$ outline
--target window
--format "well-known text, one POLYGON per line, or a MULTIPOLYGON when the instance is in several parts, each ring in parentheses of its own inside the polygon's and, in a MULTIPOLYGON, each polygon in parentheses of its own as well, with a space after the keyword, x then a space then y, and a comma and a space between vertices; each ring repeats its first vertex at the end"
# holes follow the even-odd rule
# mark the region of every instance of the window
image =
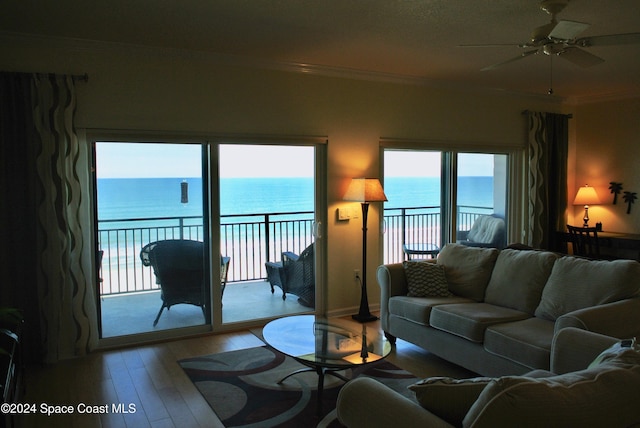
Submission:
POLYGON ((424 257, 432 257, 447 243, 456 241, 458 236, 469 230, 475 219, 480 215, 495 215, 509 222, 509 162, 512 153, 491 153, 446 151, 412 148, 402 149, 396 144, 383 148, 384 187, 388 199, 384 209, 385 232, 384 241, 384 263, 399 262, 420 253, 424 257))

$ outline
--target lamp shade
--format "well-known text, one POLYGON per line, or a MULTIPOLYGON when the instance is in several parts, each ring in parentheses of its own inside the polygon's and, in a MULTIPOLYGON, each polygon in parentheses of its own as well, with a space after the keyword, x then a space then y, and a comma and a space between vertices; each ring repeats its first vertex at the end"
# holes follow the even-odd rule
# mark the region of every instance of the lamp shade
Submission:
POLYGON ((580 187, 577 193, 573 203, 575 205, 589 205, 600 204, 600 200, 594 188, 587 185, 583 186, 585 187, 580 187))
POLYGON ((353 178, 342 200, 362 202, 366 202, 387 201, 387 199, 379 179, 375 178, 353 178))

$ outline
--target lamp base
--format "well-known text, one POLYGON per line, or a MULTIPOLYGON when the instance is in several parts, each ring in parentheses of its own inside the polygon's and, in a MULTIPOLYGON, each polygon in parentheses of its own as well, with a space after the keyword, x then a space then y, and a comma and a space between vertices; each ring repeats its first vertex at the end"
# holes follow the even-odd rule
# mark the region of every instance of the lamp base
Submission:
POLYGON ((355 314, 351 317, 355 320, 361 323, 371 322, 379 319, 377 316, 370 314, 363 315, 359 314, 355 314))

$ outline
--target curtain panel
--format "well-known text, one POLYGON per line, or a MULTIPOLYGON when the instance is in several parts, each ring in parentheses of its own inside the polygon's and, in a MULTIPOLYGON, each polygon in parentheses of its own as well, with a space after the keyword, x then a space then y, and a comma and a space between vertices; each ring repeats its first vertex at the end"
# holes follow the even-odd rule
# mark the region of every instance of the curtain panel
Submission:
POLYGON ((527 112, 528 120, 528 171, 527 182, 528 196, 527 227, 528 245, 533 247, 554 250, 559 250, 559 244, 556 237, 556 231, 563 231, 566 227, 565 213, 567 205, 567 188, 568 128, 568 120, 570 116, 558 114, 538 112, 527 112))
POLYGON ((94 250, 92 244, 91 214, 89 193, 90 173, 88 148, 79 142, 74 127, 76 95, 73 77, 53 74, 35 74, 1 73, 2 88, 12 92, 9 100, 2 99, 2 126, 15 120, 16 126, 8 126, 12 131, 2 132, 3 168, 9 166, 11 173, 3 173, 3 184, 9 196, 12 210, 3 229, 10 229, 10 241, 19 251, 6 250, 13 267, 7 269, 8 291, 2 293, 2 305, 16 305, 25 313, 25 333, 29 338, 25 351, 30 359, 51 362, 86 354, 98 344, 95 280, 93 269, 94 250))

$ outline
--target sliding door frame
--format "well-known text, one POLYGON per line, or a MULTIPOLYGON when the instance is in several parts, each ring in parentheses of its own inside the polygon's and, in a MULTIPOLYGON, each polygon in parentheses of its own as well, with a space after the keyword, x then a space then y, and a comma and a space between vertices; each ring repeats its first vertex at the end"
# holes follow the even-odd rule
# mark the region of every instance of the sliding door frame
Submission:
MULTIPOLYGON (((220 144, 300 145, 314 147, 314 210, 316 235, 315 240, 317 244, 315 253, 316 297, 314 313, 321 314, 326 313, 326 254, 327 248, 326 237, 327 213, 327 150, 328 138, 324 136, 261 135, 219 134, 161 131, 148 131, 101 129, 78 129, 88 146, 92 147, 96 141, 122 142, 151 142, 175 144, 201 144, 203 151, 203 185, 204 231, 208 232, 209 246, 205 250, 210 260, 215 260, 220 257, 219 153, 218 148, 220 144)), ((251 320, 241 323, 222 323, 222 300, 212 298, 221 293, 221 283, 211 279, 220 278, 220 263, 210 263, 208 273, 210 289, 210 324, 142 333, 126 336, 100 338, 98 348, 105 348, 199 335, 213 332, 218 333, 263 325, 265 320, 251 320)), ((97 210, 95 189, 91 189, 91 210, 97 210)), ((97 231, 96 216, 92 216, 92 230, 97 231)), ((95 303, 99 309, 99 292, 95 303)), ((97 239, 91 244, 97 249, 97 239)))

